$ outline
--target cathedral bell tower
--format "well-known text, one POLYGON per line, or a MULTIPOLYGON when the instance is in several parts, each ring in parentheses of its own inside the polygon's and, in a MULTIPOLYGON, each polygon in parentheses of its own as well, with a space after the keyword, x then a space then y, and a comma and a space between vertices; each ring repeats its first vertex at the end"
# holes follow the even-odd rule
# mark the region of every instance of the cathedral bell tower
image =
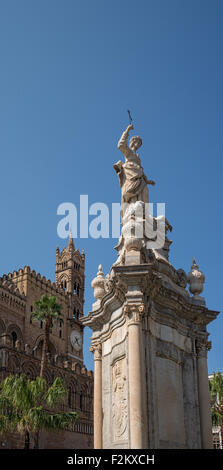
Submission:
POLYGON ((84 281, 85 261, 85 257, 84 253, 80 254, 79 249, 75 250, 72 234, 70 234, 69 240, 67 248, 65 248, 60 252, 59 248, 57 248, 56 253, 56 283, 57 287, 63 288, 67 293, 72 295, 73 303, 73 317, 77 320, 83 315, 84 293, 84 281))
POLYGON ((70 356, 77 359, 83 360, 83 326, 80 321, 81 317, 83 317, 84 297, 85 264, 85 255, 83 251, 81 255, 78 248, 76 251, 71 233, 69 239, 67 248, 65 248, 60 252, 59 248, 56 249, 56 284, 58 288, 62 288, 69 297, 69 306, 68 327, 68 336, 67 351, 70 356))

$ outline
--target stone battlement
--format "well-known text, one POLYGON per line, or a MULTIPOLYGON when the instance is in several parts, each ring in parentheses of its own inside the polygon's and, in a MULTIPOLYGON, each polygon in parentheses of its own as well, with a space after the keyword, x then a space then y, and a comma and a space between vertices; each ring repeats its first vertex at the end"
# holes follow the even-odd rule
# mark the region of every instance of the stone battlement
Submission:
MULTIPOLYGON (((23 360, 28 359, 28 358, 33 360, 36 368, 37 366, 36 373, 38 368, 40 366, 40 359, 36 356, 37 348, 33 348, 28 344, 23 345, 21 341, 18 340, 15 345, 15 347, 13 347, 11 335, 3 334, 0 337, 0 351, 4 349, 12 352, 16 351, 17 356, 19 354, 23 360)), ((54 355, 49 355, 47 361, 48 365, 64 369, 68 372, 74 372, 79 375, 88 377, 93 379, 93 371, 89 370, 83 365, 81 365, 79 361, 69 360, 61 355, 56 354, 54 355)), ((1 357, 3 357, 0 352, 0 368, 7 366, 1 361, 1 357)))
POLYGON ((14 284, 14 292, 21 296, 26 296, 21 291, 16 285, 21 283, 25 283, 28 281, 33 282, 37 285, 46 290, 50 290, 53 295, 61 295, 68 299, 69 297, 68 293, 62 288, 56 285, 56 283, 38 273, 30 268, 30 266, 24 266, 24 268, 20 268, 18 271, 14 270, 13 273, 4 274, 0 279, 0 285, 3 284, 7 288, 8 285, 10 290, 12 290, 14 284))
POLYGON ((19 311, 25 314, 26 304, 26 302, 25 295, 19 291, 18 287, 11 281, 8 279, 4 278, 0 278, 0 303, 6 305, 11 309, 15 310, 16 311, 20 310, 19 311))

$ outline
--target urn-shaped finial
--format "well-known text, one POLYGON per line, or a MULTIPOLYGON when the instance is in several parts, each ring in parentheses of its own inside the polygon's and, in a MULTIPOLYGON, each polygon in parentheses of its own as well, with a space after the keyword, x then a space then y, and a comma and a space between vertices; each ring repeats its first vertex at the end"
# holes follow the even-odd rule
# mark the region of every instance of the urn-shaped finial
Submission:
POLYGON ((191 293, 195 296, 199 295, 203 290, 203 285, 205 281, 205 277, 203 273, 199 270, 199 266, 197 264, 195 259, 193 259, 192 262, 191 270, 188 274, 187 278, 189 285, 189 289, 191 293))
POLYGON ((102 267, 101 263, 98 267, 98 269, 97 276, 93 279, 91 284, 94 290, 94 297, 99 300, 101 300, 105 294, 104 282, 105 282, 104 276, 102 268, 102 267))

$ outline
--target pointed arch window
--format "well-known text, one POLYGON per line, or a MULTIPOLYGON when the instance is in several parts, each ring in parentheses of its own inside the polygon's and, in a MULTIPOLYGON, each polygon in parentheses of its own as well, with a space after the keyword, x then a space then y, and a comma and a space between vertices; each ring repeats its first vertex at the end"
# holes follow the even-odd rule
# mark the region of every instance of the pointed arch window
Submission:
POLYGON ((12 340, 12 345, 14 349, 16 344, 17 339, 17 335, 15 331, 14 330, 11 334, 12 340))
POLYGON ((80 396, 80 410, 83 411, 83 395, 81 391, 80 396))

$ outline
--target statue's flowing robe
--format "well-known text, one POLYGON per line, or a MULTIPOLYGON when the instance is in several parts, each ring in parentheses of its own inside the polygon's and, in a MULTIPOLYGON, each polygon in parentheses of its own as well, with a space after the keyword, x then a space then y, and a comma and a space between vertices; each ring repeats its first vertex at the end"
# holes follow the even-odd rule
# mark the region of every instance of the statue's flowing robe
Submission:
POLYGON ((114 167, 118 174, 121 188, 122 190, 122 203, 130 203, 131 201, 135 202, 137 200, 148 202, 148 196, 147 179, 144 173, 139 156, 132 150, 128 147, 127 140, 128 136, 126 130, 122 135, 120 140, 118 144, 118 147, 121 151, 125 157, 126 161, 124 164, 122 161, 117 162, 114 167))
POLYGON ((124 202, 130 202, 131 199, 136 197, 142 194, 144 189, 147 185, 142 167, 132 162, 127 162, 122 165, 123 177, 122 194, 124 202))

